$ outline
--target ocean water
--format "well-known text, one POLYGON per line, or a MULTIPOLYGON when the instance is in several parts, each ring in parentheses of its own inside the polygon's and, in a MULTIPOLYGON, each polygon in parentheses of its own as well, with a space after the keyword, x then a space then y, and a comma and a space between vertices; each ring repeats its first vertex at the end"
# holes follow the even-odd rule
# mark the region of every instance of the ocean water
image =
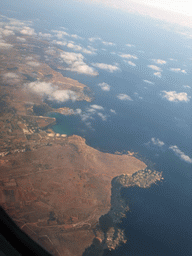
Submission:
MULTIPOLYGON (((191 89, 182 85, 188 85, 192 87, 192 63, 190 58, 192 51, 189 47, 191 43, 191 39, 176 32, 178 28, 149 18, 138 16, 117 10, 110 10, 106 8, 78 3, 59 2, 54 7, 49 4, 43 5, 43 1, 37 5, 35 1, 27 6, 22 7, 23 12, 19 12, 19 6, 12 7, 17 13, 5 12, 8 5, 4 4, 4 13, 22 19, 33 19, 35 31, 49 32, 53 29, 67 28, 67 32, 81 36, 85 39, 74 42, 84 47, 91 46, 97 49, 96 55, 84 55, 88 64, 99 62, 114 65, 118 64, 120 71, 111 73, 105 70, 97 69, 100 75, 92 77, 68 71, 62 71, 64 76, 68 76, 81 82, 91 88, 93 98, 93 102, 48 102, 54 107, 69 107, 75 109, 81 109, 81 115, 77 114, 73 116, 64 116, 58 113, 49 115, 57 118, 57 124, 52 128, 57 132, 70 135, 75 134, 82 136, 86 139, 87 144, 104 152, 114 153, 118 151, 123 152, 130 150, 137 152, 139 157, 148 163, 150 167, 163 173, 164 181, 147 189, 131 188, 122 190, 122 195, 130 206, 131 210, 121 224, 125 231, 129 241, 110 255, 132 255, 136 256, 147 255, 184 255, 188 256, 192 254, 192 247, 191 243, 192 235, 192 165, 173 152, 169 147, 176 145, 183 154, 192 158, 191 129, 192 122, 191 115, 192 104, 191 89), (190 101, 171 102, 162 97, 164 91, 186 92, 190 101), (129 59, 137 65, 135 67, 128 64, 118 55, 123 53, 136 55, 139 59, 129 59), (98 40, 93 43, 88 42, 90 37, 99 37, 108 42, 114 42, 115 46, 107 46, 98 40), (162 68, 162 78, 153 75, 155 70, 150 69, 147 65, 156 65, 162 68), (110 85, 110 91, 103 91, 98 84, 104 82, 110 85), (169 68, 180 68, 186 70, 187 74, 172 72, 169 68), (121 100, 116 97, 120 94, 128 94, 132 100, 121 100), (165 65, 154 64, 153 59, 160 59, 168 61, 165 65), (91 105, 100 105, 104 109, 97 109, 93 112, 91 105), (136 47, 127 47, 126 44, 132 44, 136 47), (154 84, 147 83, 142 80, 152 81, 154 84), (164 29, 163 25, 168 26, 169 30, 164 29), (161 146, 156 142, 164 142, 161 146)), ((63 45, 63 51, 72 51, 63 45)))

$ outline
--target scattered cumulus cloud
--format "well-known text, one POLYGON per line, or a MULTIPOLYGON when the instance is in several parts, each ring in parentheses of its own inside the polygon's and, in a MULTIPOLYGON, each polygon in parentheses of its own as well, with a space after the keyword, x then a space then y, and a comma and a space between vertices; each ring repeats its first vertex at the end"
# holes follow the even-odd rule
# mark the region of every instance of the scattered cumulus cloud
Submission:
POLYGON ((164 146, 166 144, 162 141, 160 141, 157 137, 157 139, 153 137, 152 139, 151 137, 151 142, 152 144, 157 146, 160 147, 164 146))
POLYGON ((192 158, 188 157, 190 156, 185 155, 185 153, 180 150, 176 145, 172 145, 174 146, 170 146, 169 149, 173 151, 180 159, 190 164, 192 164, 192 158))
POLYGON ((53 101, 64 102, 70 100, 74 101, 77 100, 77 96, 75 92, 70 90, 60 90, 56 87, 58 86, 54 86, 50 83, 37 81, 38 82, 33 82, 26 84, 26 88, 34 93, 38 94, 48 99, 53 101))
POLYGON ((12 30, 8 29, 6 29, 0 28, 0 34, 2 34, 4 36, 8 36, 15 35, 15 34, 12 30))
POLYGON ((36 67, 40 65, 38 62, 34 61, 31 61, 27 62, 27 64, 33 67, 36 67))
POLYGON ((154 72, 154 75, 160 78, 162 77, 162 76, 161 72, 154 72))
POLYGON ((144 82, 150 84, 150 85, 154 85, 154 82, 152 82, 148 80, 143 80, 144 82))
POLYGON ((89 45, 89 46, 86 47, 88 48, 92 51, 94 52, 98 50, 97 49, 89 45))
POLYGON ((116 96, 118 97, 117 98, 124 101, 126 100, 133 101, 131 97, 129 95, 125 94, 120 94, 116 96))
POLYGON ((97 114, 103 121, 107 121, 107 115, 102 114, 104 113, 98 112, 97 114))
POLYGON ((19 37, 18 35, 17 40, 21 42, 26 42, 26 39, 22 37, 19 37))
POLYGON ((84 48, 79 45, 74 44, 73 42, 69 42, 66 46, 71 49, 75 50, 76 51, 81 51, 86 54, 91 54, 89 55, 95 54, 95 50, 88 49, 84 48))
POLYGON ((126 44, 127 47, 135 47, 135 45, 131 44, 126 44))
POLYGON ((120 57, 128 59, 137 59, 139 58, 135 55, 127 54, 121 54, 120 57))
POLYGON ((79 39, 84 39, 76 34, 72 34, 70 35, 72 38, 79 39))
POLYGON ((168 59, 171 61, 177 61, 177 59, 171 58, 168 59))
POLYGON ((103 70, 105 70, 112 73, 116 71, 118 71, 121 69, 117 66, 119 65, 113 65, 102 63, 92 63, 93 66, 103 70))
POLYGON ((81 51, 82 49, 82 47, 78 45, 73 44, 75 43, 69 42, 67 45, 67 47, 72 49, 76 51, 81 51))
POLYGON ((91 67, 87 65, 84 61, 85 58, 84 57, 81 53, 65 52, 63 51, 60 55, 61 59, 67 64, 69 65, 69 68, 66 69, 68 70, 79 73, 80 74, 84 74, 94 76, 98 75, 98 72, 97 72, 91 67))
POLYGON ((142 99, 144 98, 140 96, 138 96, 140 95, 136 92, 134 92, 134 94, 137 98, 142 99))
POLYGON ((55 52, 54 48, 50 47, 49 46, 47 50, 45 50, 46 55, 47 54, 52 55, 56 54, 56 50, 55 52))
POLYGON ((158 148, 162 150, 164 145, 165 145, 165 143, 159 139, 154 137, 152 137, 150 141, 144 144, 147 146, 151 146, 150 147, 152 146, 153 148, 156 147, 156 150, 158 148))
POLYGON ((99 37, 90 37, 92 38, 88 38, 88 40, 91 42, 99 41, 103 40, 99 37))
POLYGON ((11 48, 13 45, 10 44, 5 42, 4 40, 0 40, 0 49, 6 50, 7 49, 11 48))
POLYGON ((192 89, 191 88, 189 85, 183 85, 184 88, 192 89))
POLYGON ((191 97, 187 95, 188 94, 184 92, 178 93, 175 91, 162 91, 162 97, 167 99, 168 100, 172 102, 179 102, 183 101, 186 102, 190 101, 190 99, 191 97))
POLYGON ((115 43, 110 42, 102 41, 103 44, 107 46, 115 46, 115 43))
MULTIPOLYGON (((65 31, 59 30, 52 30, 53 33, 55 33, 55 36, 59 39, 63 39, 61 38, 68 36, 66 37, 70 37, 78 40, 79 39, 83 39, 83 38, 76 34, 70 34, 65 31)), ((63 28, 65 29, 64 26, 63 28)))
POLYGON ((49 33, 45 33, 39 32, 39 36, 45 38, 51 38, 53 36, 49 33))
POLYGON ((85 111, 80 110, 76 110, 75 113, 75 114, 79 115, 81 119, 85 124, 87 127, 93 130, 94 130, 92 126, 92 125, 91 121, 95 119, 96 116, 98 116, 100 117, 102 121, 107 121, 108 115, 106 115, 102 112, 104 112, 104 108, 103 107, 99 105, 94 104, 92 105, 91 105, 85 109, 85 111))
POLYGON ((99 105, 94 104, 90 106, 92 109, 99 110, 104 110, 104 108, 103 107, 99 105))
POLYGON ((67 32, 63 31, 56 30, 52 30, 52 32, 54 32, 56 37, 59 39, 62 39, 64 35, 65 36, 69 36, 69 34, 67 32))
POLYGON ((159 67, 155 65, 148 65, 148 67, 156 71, 161 71, 163 70, 159 67))
POLYGON ((53 93, 54 89, 54 88, 51 83, 43 82, 39 82, 40 81, 36 82, 32 82, 28 84, 26 84, 26 88, 30 89, 33 92, 41 95, 42 96, 51 95, 53 93))
POLYGON ((158 59, 153 59, 153 61, 157 64, 158 64, 162 65, 168 63, 164 60, 158 59))
POLYGON ((130 65, 135 67, 137 65, 131 61, 125 61, 126 63, 130 65))
POLYGON ((67 44, 67 42, 65 41, 61 41, 53 40, 52 43, 55 44, 63 46, 66 46, 67 44))
POLYGON ((116 111, 112 109, 110 109, 110 112, 114 114, 116 114, 116 111))
POLYGON ((183 70, 180 68, 170 68, 170 71, 178 73, 181 73, 179 72, 186 74, 187 73, 183 68, 183 70))
POLYGON ((82 51, 83 53, 91 55, 96 54, 96 52, 94 51, 88 50, 90 49, 83 48, 82 51))
POLYGON ((98 86, 100 86, 103 91, 110 91, 110 85, 104 82, 103 83, 99 83, 98 86))
POLYGON ((19 78, 19 76, 17 74, 10 72, 7 73, 2 76, 5 78, 12 79, 19 78))
POLYGON ((33 28, 31 28, 26 26, 20 30, 20 33, 24 35, 32 36, 36 35, 36 34, 33 28))

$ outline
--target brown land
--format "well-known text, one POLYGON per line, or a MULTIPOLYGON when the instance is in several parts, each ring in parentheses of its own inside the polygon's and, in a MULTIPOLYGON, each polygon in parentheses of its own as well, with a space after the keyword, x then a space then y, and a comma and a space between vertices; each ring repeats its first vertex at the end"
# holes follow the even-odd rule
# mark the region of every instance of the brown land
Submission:
MULTIPOLYGON (((63 76, 46 63, 42 63, 40 57, 34 53, 34 48, 46 49, 46 42, 30 40, 26 37, 27 43, 21 46, 15 42, 11 36, 7 42, 14 44, 12 48, 1 55, 0 75, 2 79, 0 94, 0 171, 0 204, 14 220, 21 229, 55 256, 81 256, 86 249, 92 245, 93 240, 102 242, 103 234, 98 227, 99 218, 109 212, 111 205, 111 181, 116 177, 123 174, 131 175, 136 172, 146 168, 146 164, 131 155, 127 155, 103 153, 87 145, 84 139, 77 136, 65 137, 50 130, 50 126, 57 120, 35 113, 35 109, 43 113, 54 111, 44 100, 43 96, 29 91, 25 85, 30 81, 46 81, 56 86, 60 89, 70 89, 79 95, 78 100, 92 100, 83 93, 86 86, 74 80, 63 76), (26 63, 33 57, 33 62, 37 61, 40 65, 30 66, 26 63), (5 74, 16 72, 15 78, 11 75, 5 76, 5 74)), ((55 111, 66 115, 70 112, 67 108, 61 108, 55 111)))
POLYGON ((35 150, 9 155, 1 159, 0 188, 0 200, 3 207, 18 225, 18 226, 38 242, 44 239, 46 248, 51 252, 52 244, 55 249, 54 255, 81 255, 90 244, 95 236, 94 231, 100 217, 108 212, 110 208, 111 190, 111 180, 115 177, 123 173, 130 175, 137 171, 146 167, 144 163, 133 157, 126 155, 114 155, 100 152, 86 145, 85 140, 77 136, 65 138, 58 138, 52 139, 52 146, 42 146, 35 150))

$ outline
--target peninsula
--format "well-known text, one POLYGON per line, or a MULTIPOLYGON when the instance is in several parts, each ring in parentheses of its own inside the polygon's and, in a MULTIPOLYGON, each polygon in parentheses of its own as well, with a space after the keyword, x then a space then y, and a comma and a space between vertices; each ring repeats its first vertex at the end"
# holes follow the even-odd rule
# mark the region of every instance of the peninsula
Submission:
POLYGON ((22 43, 17 41, 14 34, 4 39, 12 47, 5 49, 1 55, 0 68, 1 81, 0 86, 0 165, 0 204, 22 231, 26 233, 54 256, 73 256, 90 255, 91 250, 97 247, 98 255, 102 255, 104 249, 113 250, 121 243, 126 241, 123 231, 117 228, 116 223, 120 221, 127 209, 119 194, 121 187, 132 185, 144 186, 146 179, 153 183, 162 179, 161 174, 148 171, 144 175, 142 170, 146 170, 147 165, 132 154, 111 154, 101 152, 87 145, 85 139, 75 135, 69 137, 65 135, 55 134, 50 128, 56 123, 56 119, 45 116, 49 112, 56 112, 66 115, 73 114, 73 110, 64 107, 56 109, 52 108, 48 101, 55 100, 64 101, 65 99, 91 101, 91 97, 87 94, 88 88, 77 81, 63 76, 57 69, 55 60, 59 49, 49 49, 52 58, 48 61, 42 61, 41 54, 48 52, 49 45, 47 41, 25 36, 22 43), (107 232, 103 231, 102 224, 102 218, 107 218, 111 218, 111 225, 107 232))

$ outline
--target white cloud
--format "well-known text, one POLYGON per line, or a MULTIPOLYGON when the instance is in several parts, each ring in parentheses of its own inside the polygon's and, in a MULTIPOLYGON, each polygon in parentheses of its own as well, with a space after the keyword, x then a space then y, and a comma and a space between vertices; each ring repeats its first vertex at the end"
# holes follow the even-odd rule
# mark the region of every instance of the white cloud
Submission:
POLYGON ((37 81, 39 82, 32 82, 28 84, 26 84, 26 88, 30 90, 35 93, 42 95, 40 96, 44 96, 51 95, 53 93, 54 89, 51 83, 43 82, 41 82, 37 81))
POLYGON ((178 73, 180 72, 186 74, 187 72, 186 71, 181 69, 182 68, 170 68, 170 71, 178 73))
POLYGON ((25 26, 27 23, 30 24, 32 22, 28 21, 30 22, 22 22, 19 20, 10 18, 9 20, 10 20, 9 24, 12 26, 16 27, 16 28, 25 26))
POLYGON ((103 83, 99 83, 98 86, 100 86, 103 91, 110 91, 110 85, 104 82, 103 83))
POLYGON ((112 109, 110 109, 110 112, 114 114, 116 114, 116 111, 112 109))
POLYGON ((75 111, 74 109, 74 114, 80 115, 82 112, 82 110, 80 109, 76 109, 75 111))
POLYGON ((69 36, 69 34, 68 33, 64 31, 53 30, 51 31, 57 34, 55 35, 58 39, 62 39, 64 35, 65 36, 69 36))
POLYGON ((191 88, 189 85, 183 85, 184 88, 192 89, 191 88))
POLYGON ((82 50, 83 53, 91 55, 96 54, 95 51, 92 51, 88 49, 84 48, 82 50))
POLYGON ((103 40, 99 37, 94 37, 87 39, 91 42, 99 41, 103 40))
POLYGON ((152 139, 151 137, 151 143, 154 145, 161 147, 165 145, 166 144, 162 141, 160 141, 157 137, 157 139, 153 137, 152 139))
POLYGON ((45 33, 39 32, 39 36, 42 37, 47 38, 51 38, 53 36, 51 34, 47 33, 45 33))
POLYGON ((163 70, 159 67, 155 65, 148 65, 148 67, 156 71, 161 71, 163 70))
POLYGON ((87 65, 84 61, 84 57, 81 53, 65 52, 63 51, 60 55, 62 59, 63 59, 65 63, 69 65, 69 68, 66 69, 68 70, 82 74, 84 74, 94 76, 98 75, 98 72, 97 72, 91 67, 87 65))
POLYGON ((77 96, 75 92, 70 90, 56 90, 50 95, 49 96, 49 100, 55 100, 61 102, 65 102, 69 100, 75 101, 77 100, 77 96))
POLYGON ((10 44, 5 42, 4 40, 0 40, 0 49, 8 49, 12 47, 13 45, 10 44))
POLYGON ((115 46, 115 43, 110 42, 102 41, 103 44, 107 46, 115 46))
POLYGON ((100 116, 103 121, 107 121, 107 116, 100 112, 98 112, 97 115, 100 116))
POLYGON ((153 61, 157 64, 158 64, 162 65, 168 63, 164 60, 158 59, 153 59, 153 61))
POLYGON ((104 110, 104 108, 103 107, 99 105, 94 104, 90 106, 92 109, 100 110, 104 110))
POLYGON ((117 65, 113 65, 102 63, 92 63, 93 66, 104 70, 108 71, 112 73, 115 71, 119 71, 120 69, 117 65))
POLYGON ((124 61, 130 65, 135 67, 137 65, 131 61, 124 61))
POLYGON ((121 94, 117 95, 117 98, 121 100, 126 100, 133 101, 129 95, 125 94, 121 94))
POLYGON ((154 75, 160 78, 162 77, 162 76, 161 72, 155 72, 154 75))
POLYGON ((4 35, 5 36, 15 35, 15 34, 12 30, 6 29, 4 29, 0 28, 0 33, 4 35))
POLYGON ((152 82, 148 80, 143 80, 144 82, 149 84, 154 85, 154 82, 152 82))
POLYGON ((81 51, 82 49, 82 47, 78 45, 72 44, 74 43, 69 42, 67 45, 67 47, 72 49, 76 51, 81 51))
POLYGON ((65 41, 61 41, 53 40, 52 43, 63 46, 64 46, 68 43, 65 41))
POLYGON ((165 98, 170 101, 175 102, 183 101, 187 102, 189 101, 191 97, 187 95, 188 94, 184 92, 178 93, 175 91, 162 91, 163 94, 162 97, 165 98))
POLYGON ((135 47, 135 45, 131 44, 126 44, 127 47, 135 47))
POLYGON ((77 98, 77 96, 75 92, 70 90, 58 90, 57 86, 53 86, 51 83, 43 82, 37 81, 39 82, 32 82, 28 84, 26 84, 26 88, 35 93, 47 98, 48 99, 54 101, 64 102, 70 100, 75 101, 77 98))
POLYGON ((135 55, 127 54, 123 54, 119 55, 120 57, 128 59, 137 59, 139 58, 135 55))
POLYGON ((36 35, 36 34, 33 28, 31 28, 26 26, 20 30, 20 33, 25 35, 32 36, 36 35))
POLYGON ((83 39, 83 38, 75 34, 73 34, 69 35, 73 38, 78 39, 83 39))
POLYGON ((177 59, 171 58, 168 59, 171 61, 177 61, 177 59))
POLYGON ((2 76, 5 78, 12 79, 19 78, 19 76, 17 74, 10 72, 7 73, 2 76))
POLYGON ((22 42, 26 42, 26 39, 22 37, 17 37, 17 41, 18 40, 22 42))
MULTIPOLYGON (((58 30, 52 30, 52 32, 54 32, 56 37, 59 39, 61 39, 66 36, 71 37, 75 39, 83 39, 83 38, 75 34, 70 34, 64 31, 58 30)), ((65 29, 66 28, 62 27, 63 28, 65 29)))
POLYGON ((67 45, 67 47, 72 49, 76 51, 81 51, 86 54, 91 54, 89 55, 95 54, 95 51, 84 48, 79 45, 74 44, 73 42, 69 42, 67 45))
POLYGON ((170 146, 169 149, 171 149, 179 158, 180 156, 180 159, 188 163, 192 164, 192 158, 188 157, 190 156, 185 155, 185 153, 180 150, 175 144, 174 146, 170 146))
POLYGON ((140 99, 143 99, 143 97, 139 96, 140 95, 136 92, 134 92, 134 95, 140 99))
POLYGON ((81 119, 85 124, 88 128, 93 129, 91 124, 91 120, 92 120, 96 119, 93 117, 97 115, 104 121, 106 121, 108 116, 103 114, 103 113, 100 112, 105 110, 104 109, 103 107, 99 105, 93 104, 94 105, 90 105, 90 107, 86 108, 87 109, 83 112, 79 109, 78 111, 78 108, 75 112, 75 114, 79 115, 81 119))
POLYGON ((27 62, 27 64, 33 67, 36 67, 40 65, 38 62, 34 61, 31 61, 27 62))
POLYGON ((88 48, 92 51, 94 52, 98 50, 97 49, 89 45, 89 46, 86 47, 88 48))
POLYGON ((165 144, 165 143, 157 138, 152 137, 150 141, 147 143, 144 144, 147 146, 152 146, 150 145, 155 146, 156 146, 160 148, 161 150, 165 144))
POLYGON ((53 55, 56 54, 56 50, 55 52, 54 48, 50 47, 49 46, 47 50, 45 50, 46 55, 47 54, 53 55))

